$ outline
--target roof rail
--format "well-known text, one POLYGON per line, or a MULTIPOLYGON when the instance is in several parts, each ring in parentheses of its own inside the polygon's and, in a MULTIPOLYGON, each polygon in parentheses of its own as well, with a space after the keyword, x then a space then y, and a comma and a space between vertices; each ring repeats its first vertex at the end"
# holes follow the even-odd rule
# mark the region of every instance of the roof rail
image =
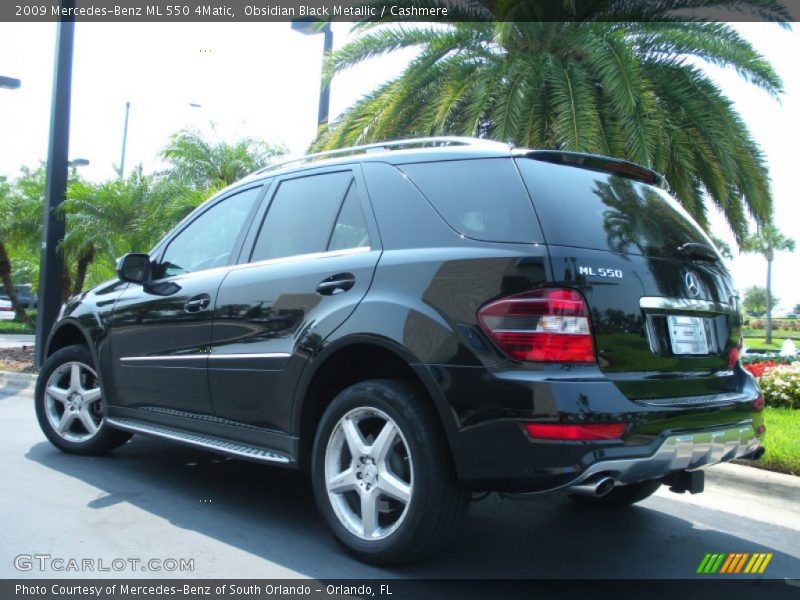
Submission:
POLYGON ((365 153, 385 151, 392 149, 400 149, 408 147, 432 147, 452 145, 498 148, 508 149, 511 145, 491 140, 468 137, 445 136, 430 137, 380 142, 309 154, 298 158, 277 162, 258 170, 253 174, 260 174, 297 163, 301 164, 321 159, 365 153))

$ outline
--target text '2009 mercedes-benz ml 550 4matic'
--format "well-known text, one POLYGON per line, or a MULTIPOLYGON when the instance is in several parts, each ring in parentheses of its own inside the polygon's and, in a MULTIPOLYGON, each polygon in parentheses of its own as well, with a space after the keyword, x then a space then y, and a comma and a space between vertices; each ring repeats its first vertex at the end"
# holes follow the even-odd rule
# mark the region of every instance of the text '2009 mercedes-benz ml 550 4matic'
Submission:
POLYGON ((740 314, 734 286, 712 242, 663 188, 660 175, 625 161, 568 152, 524 150, 493 142, 458 138, 430 138, 352 148, 269 167, 231 186, 194 211, 147 254, 128 254, 118 262, 118 278, 67 301, 50 336, 36 390, 37 417, 50 442, 69 453, 96 454, 122 445, 134 433, 158 436, 230 455, 309 471, 319 511, 339 542, 362 560, 385 564, 420 559, 453 537, 474 492, 534 493, 561 489, 586 505, 618 506, 641 501, 665 483, 674 491, 702 492, 702 466, 762 453, 763 403, 754 382, 739 364, 740 314))

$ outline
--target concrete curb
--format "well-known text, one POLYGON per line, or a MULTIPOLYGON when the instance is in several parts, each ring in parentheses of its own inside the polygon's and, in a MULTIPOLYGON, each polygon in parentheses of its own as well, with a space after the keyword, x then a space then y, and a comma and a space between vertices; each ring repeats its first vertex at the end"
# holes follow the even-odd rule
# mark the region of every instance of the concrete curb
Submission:
POLYGON ((705 468, 707 480, 723 487, 734 487, 782 497, 794 501, 800 496, 800 477, 732 463, 724 463, 705 468))

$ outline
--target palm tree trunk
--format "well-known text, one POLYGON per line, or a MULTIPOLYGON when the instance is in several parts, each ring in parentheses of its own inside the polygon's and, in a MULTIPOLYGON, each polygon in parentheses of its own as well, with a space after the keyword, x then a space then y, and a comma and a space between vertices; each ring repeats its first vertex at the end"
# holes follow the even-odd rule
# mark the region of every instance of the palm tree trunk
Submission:
POLYGON ((66 300, 70 297, 71 285, 71 277, 68 268, 66 264, 64 264, 62 273, 61 298, 62 303, 66 302, 66 300))
POLYGON ((76 274, 73 291, 73 295, 79 294, 82 290, 89 265, 93 262, 95 255, 95 247, 91 243, 79 260, 77 266, 76 274))
POLYGON ((766 315, 766 334, 765 341, 768 345, 772 343, 771 318, 772 305, 771 294, 771 264, 772 260, 768 256, 767 261, 767 271, 766 294, 766 302, 767 306, 766 315))
POLYGON ((33 324, 24 309, 19 305, 17 295, 11 279, 11 274, 12 270, 11 263, 3 242, 0 241, 0 278, 7 294, 15 310, 17 320, 29 325, 33 324))

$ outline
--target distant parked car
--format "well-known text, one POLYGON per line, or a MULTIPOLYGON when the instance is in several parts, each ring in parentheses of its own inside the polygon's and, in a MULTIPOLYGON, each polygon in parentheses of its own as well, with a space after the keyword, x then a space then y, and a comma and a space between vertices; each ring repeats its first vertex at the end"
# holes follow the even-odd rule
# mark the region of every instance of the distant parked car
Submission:
POLYGON ((32 284, 20 284, 15 287, 18 303, 22 308, 31 309, 36 307, 38 298, 32 289, 32 284))
POLYGON ((0 296, 0 321, 9 321, 14 319, 15 313, 11 302, 7 296, 0 296))

